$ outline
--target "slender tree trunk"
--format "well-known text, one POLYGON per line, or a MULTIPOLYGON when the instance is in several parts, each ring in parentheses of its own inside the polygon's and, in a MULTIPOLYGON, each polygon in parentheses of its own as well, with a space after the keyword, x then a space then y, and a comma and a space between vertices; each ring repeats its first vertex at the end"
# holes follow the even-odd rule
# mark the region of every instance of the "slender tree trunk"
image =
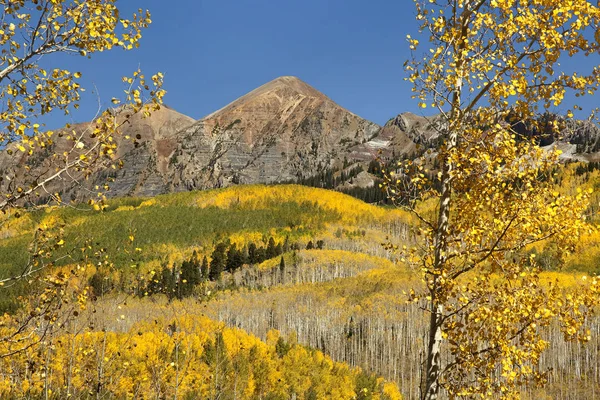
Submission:
POLYGON ((102 349, 99 358, 99 364, 97 370, 97 377, 98 379, 96 389, 96 399, 98 400, 102 398, 101 392, 103 388, 104 370, 104 360, 106 352, 107 333, 105 329, 104 333, 102 345, 102 349))
POLYGON ((435 234, 435 253, 433 269, 433 281, 430 285, 430 298, 429 309, 430 313, 429 336, 429 342, 428 342, 424 385, 421 396, 422 400, 434 400, 438 399, 439 391, 440 387, 439 383, 441 368, 442 322, 443 324, 443 306, 442 301, 439 297, 439 275, 443 271, 445 260, 445 255, 447 247, 446 240, 448 232, 448 225, 450 206, 450 167, 446 161, 443 168, 442 191, 442 195, 440 201, 440 209, 437 232, 435 234))
POLYGON ((426 373, 425 385, 423 389, 421 398, 424 400, 433 400, 438 399, 439 391, 440 387, 439 382, 441 367, 442 324, 443 309, 443 305, 435 305, 431 304, 430 314, 429 342, 427 352, 427 361, 425 375, 426 373))
POLYGON ((46 357, 44 371, 44 399, 47 400, 49 399, 49 383, 50 365, 49 360, 50 362, 50 345, 48 345, 46 349, 46 357))
POLYGON ((446 145, 442 155, 442 166, 441 189, 437 226, 434 236, 434 261, 431 274, 429 309, 430 313, 429 338, 427 353, 424 386, 421 392, 421 400, 437 400, 439 396, 440 385, 441 363, 442 330, 444 306, 444 299, 439 298, 440 286, 439 279, 446 266, 447 240, 449 232, 449 226, 452 186, 452 174, 453 166, 450 160, 452 150, 457 147, 459 127, 455 122, 459 119, 462 81, 458 78, 457 87, 454 91, 446 145))
POLYGON ((179 378, 179 347, 180 343, 179 341, 175 344, 176 362, 175 369, 176 367, 175 383, 174 400, 178 400, 178 396, 179 378))

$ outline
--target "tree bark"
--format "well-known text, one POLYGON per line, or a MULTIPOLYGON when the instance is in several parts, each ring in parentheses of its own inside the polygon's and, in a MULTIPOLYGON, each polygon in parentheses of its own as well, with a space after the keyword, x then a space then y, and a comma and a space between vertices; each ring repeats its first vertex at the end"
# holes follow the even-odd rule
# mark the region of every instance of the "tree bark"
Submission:
POLYGON ((427 354, 427 358, 425 387, 423 388, 422 395, 422 400, 433 400, 438 399, 440 386, 439 382, 441 367, 442 322, 443 311, 443 307, 441 304, 435 305, 432 304, 431 310, 429 334, 429 341, 427 354))
MULTIPOLYGON (((421 398, 424 400, 434 400, 438 399, 440 386, 439 384, 441 368, 442 322, 443 324, 443 301, 439 297, 440 286, 439 279, 445 266, 447 245, 448 226, 450 213, 451 179, 450 173, 452 168, 447 155, 444 163, 442 175, 442 191, 440 199, 440 204, 437 228, 434 240, 434 264, 431 272, 433 275, 430 290, 430 301, 429 308, 430 314, 429 341, 427 351, 427 357, 425 373, 425 385, 423 389, 421 398)), ((456 146, 456 133, 449 135, 448 147, 446 151, 450 150, 456 146)))
POLYGON ((442 154, 442 166, 441 189, 438 219, 434 239, 434 261, 430 272, 432 281, 429 287, 430 293, 429 309, 430 313, 429 340, 428 344, 424 386, 421 392, 421 400, 435 400, 439 398, 440 382, 440 374, 442 369, 441 360, 442 330, 444 306, 444 301, 440 297, 440 290, 444 291, 440 286, 439 280, 445 268, 447 257, 447 239, 449 231, 449 226, 452 184, 452 174, 453 166, 450 158, 452 151, 458 145, 458 133, 461 125, 455 123, 460 117, 461 88, 463 83, 459 77, 452 99, 452 108, 448 125, 448 131, 446 146, 442 154))

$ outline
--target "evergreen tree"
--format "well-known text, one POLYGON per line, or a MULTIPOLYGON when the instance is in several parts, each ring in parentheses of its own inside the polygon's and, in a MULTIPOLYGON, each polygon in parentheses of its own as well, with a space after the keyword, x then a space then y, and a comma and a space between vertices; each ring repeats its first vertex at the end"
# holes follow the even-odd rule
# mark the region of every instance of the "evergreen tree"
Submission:
POLYGON ((161 273, 159 272, 155 274, 151 274, 144 293, 142 294, 152 295, 157 294, 162 292, 162 288, 161 273))
POLYGON ((108 275, 102 272, 98 271, 89 279, 88 283, 92 290, 94 295, 98 297, 102 296, 110 291, 114 286, 112 281, 108 275))
POLYGON ((276 256, 277 256, 276 247, 275 242, 273 237, 270 237, 268 243, 266 251, 266 259, 270 259, 276 256))
POLYGON ((308 242, 306 248, 306 250, 309 250, 314 249, 314 245, 312 241, 312 240, 308 242))
POLYGON ((213 392, 211 398, 217 398, 219 393, 222 393, 227 385, 232 366, 226 347, 222 331, 218 331, 214 341, 209 339, 204 346, 204 350, 202 356, 202 361, 208 365, 213 372, 213 379, 214 385, 212 389, 213 392))
POLYGON ((285 270, 285 261, 283 255, 280 260, 280 263, 279 268, 281 273, 283 273, 285 270))
POLYGON ((292 347, 292 345, 288 343, 280 336, 277 341, 275 347, 276 352, 279 357, 282 358, 289 352, 292 347))
POLYGON ((247 264, 249 264, 249 255, 248 246, 246 245, 245 244, 243 248, 241 251, 241 261, 242 265, 247 264))
POLYGON ((286 236, 282 247, 282 252, 284 253, 290 251, 290 247, 289 236, 290 235, 286 236))
POLYGON ((204 256, 202 262, 200 272, 201 270, 201 276, 202 280, 207 280, 209 277, 209 264, 206 256, 204 256))
POLYGON ((209 274, 209 279, 213 281, 220 280, 221 274, 225 269, 226 263, 226 256, 225 252, 227 247, 225 243, 219 243, 215 248, 212 254, 211 258, 209 274))
POLYGON ((256 262, 257 264, 261 263, 267 259, 266 255, 266 251, 264 247, 260 246, 262 247, 257 248, 256 251, 255 258, 256 256, 256 262))
POLYGON ((226 254, 225 271, 226 271, 230 273, 234 272, 235 268, 234 262, 235 254, 235 246, 231 245, 228 250, 226 254))
POLYGON ((243 266, 244 262, 244 257, 241 251, 242 250, 235 248, 234 257, 234 264, 233 262, 234 267, 234 271, 239 269, 243 266))
POLYGON ((243 257, 241 251, 237 249, 237 248, 233 243, 229 248, 227 253, 226 270, 231 273, 242 267, 243 263, 243 257))
POLYGON ((175 298, 176 290, 176 276, 175 271, 165 266, 162 270, 160 279, 161 283, 161 289, 162 293, 166 294, 169 299, 175 298))
POLYGON ((191 259, 182 263, 180 281, 180 296, 185 297, 190 296, 193 292, 194 287, 200 283, 201 279, 200 271, 200 267, 198 261, 198 257, 196 251, 191 259))
POLYGON ((249 264, 255 264, 257 263, 257 259, 256 255, 257 249, 256 245, 252 242, 248 245, 248 260, 249 264))

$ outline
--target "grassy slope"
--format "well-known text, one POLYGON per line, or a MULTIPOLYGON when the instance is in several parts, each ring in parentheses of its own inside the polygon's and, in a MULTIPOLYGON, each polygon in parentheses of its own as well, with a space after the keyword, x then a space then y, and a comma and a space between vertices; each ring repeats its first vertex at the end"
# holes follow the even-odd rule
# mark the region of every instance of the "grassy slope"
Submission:
MULTIPOLYGON (((333 227, 351 231, 395 220, 410 224, 415 221, 400 211, 370 205, 346 195, 331 191, 295 185, 270 186, 252 185, 199 192, 189 192, 159 196, 151 199, 137 198, 113 199, 104 212, 96 212, 87 207, 44 208, 25 213, 22 217, 0 225, 0 276, 5 276, 22 267, 27 261, 27 246, 33 236, 34 228, 42 222, 52 226, 65 225, 65 241, 75 249, 84 239, 89 238, 108 250, 108 254, 118 267, 129 264, 130 257, 123 252, 130 232, 136 236, 135 246, 143 250, 138 258, 143 262, 167 257, 176 261, 188 256, 194 249, 209 252, 215 241, 227 237, 240 245, 250 240, 257 242, 267 235, 283 240, 287 236, 293 241, 304 243, 316 237, 333 239, 333 227)), ((585 249, 570 259, 569 267, 588 272, 597 272, 600 243, 600 235, 582 239, 585 249)), ((575 166, 569 166, 561 172, 560 190, 566 194, 580 187, 585 189, 600 186, 600 171, 595 171, 582 177, 574 175, 575 166)), ((380 242, 387 235, 375 229, 369 234, 380 242)), ((596 213, 599 198, 595 198, 591 208, 592 218, 596 213)), ((539 244, 536 249, 543 253, 545 244, 539 244)))
POLYGON ((109 257, 119 266, 127 264, 130 257, 121 250, 127 245, 129 232, 135 235, 135 246, 142 248, 141 261, 147 261, 180 253, 181 257, 188 256, 192 249, 211 245, 220 238, 231 237, 238 242, 260 239, 264 236, 274 236, 282 240, 287 236, 293 241, 304 242, 322 233, 331 225, 355 226, 382 222, 386 220, 404 218, 402 214, 366 204, 349 196, 330 191, 293 185, 270 187, 256 185, 216 190, 165 195, 151 199, 133 198, 111 200, 107 209, 101 213, 86 207, 44 208, 29 212, 0 229, 0 268, 2 276, 12 272, 27 261, 27 245, 32 239, 34 227, 42 223, 56 227, 65 224, 65 243, 77 247, 87 238, 107 249, 109 257))

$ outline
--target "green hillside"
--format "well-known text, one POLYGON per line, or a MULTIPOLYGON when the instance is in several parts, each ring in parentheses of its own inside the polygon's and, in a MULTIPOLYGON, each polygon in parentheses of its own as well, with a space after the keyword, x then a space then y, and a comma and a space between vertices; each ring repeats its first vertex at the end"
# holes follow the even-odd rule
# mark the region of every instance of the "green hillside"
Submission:
MULTIPOLYGON (((139 258, 142 262, 173 255, 173 251, 188 255, 194 249, 212 245, 218 239, 231 236, 250 238, 269 236, 305 243, 312 238, 325 233, 334 225, 350 228, 360 223, 362 227, 378 226, 395 221, 402 221, 405 217, 399 213, 368 205, 349 196, 335 192, 292 185, 271 187, 253 186, 165 195, 150 199, 142 198, 130 198, 110 200, 105 211, 96 211, 88 206, 42 208, 26 212, 20 219, 13 219, 11 224, 3 225, 0 231, 0 246, 3 250, 0 254, 0 271, 5 276, 13 272, 27 261, 26 249, 36 226, 43 223, 52 228, 63 227, 65 242, 79 245, 86 239, 91 239, 101 247, 105 248, 110 259, 118 266, 128 265, 130 259, 121 251, 127 244, 129 234, 135 235, 135 245, 143 250, 139 258)), ((70 259, 64 259, 60 263, 68 263, 70 259)))

